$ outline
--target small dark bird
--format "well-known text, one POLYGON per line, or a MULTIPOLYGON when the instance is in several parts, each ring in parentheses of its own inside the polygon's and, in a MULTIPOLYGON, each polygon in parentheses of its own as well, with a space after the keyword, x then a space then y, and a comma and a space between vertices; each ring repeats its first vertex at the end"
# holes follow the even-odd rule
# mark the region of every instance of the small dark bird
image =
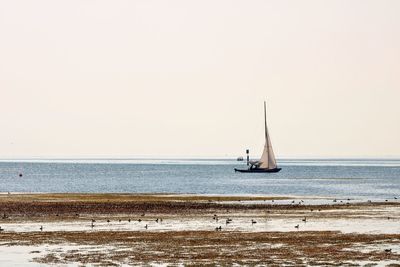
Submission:
POLYGON ((252 219, 251 221, 252 225, 258 222, 256 222, 256 221, 252 219))
POLYGON ((335 200, 334 198, 333 202, 337 202, 336 198, 335 200))
POLYGON ((121 219, 119 219, 119 222, 121 222, 121 219))
POLYGON ((145 213, 142 213, 141 215, 142 217, 145 216, 145 213))
POLYGON ((94 222, 91 223, 91 228, 94 228, 95 224, 94 226, 94 222))
POLYGON ((146 223, 145 228, 146 229, 148 229, 148 225, 146 223))
POLYGON ((159 220, 158 218, 154 221, 156 221, 157 224, 159 220))
POLYGON ((93 218, 92 221, 91 219, 92 223, 96 222, 93 218))
POLYGON ((43 226, 42 226, 39 228, 41 232, 42 230, 43 232, 43 226))
POLYGON ((140 219, 138 219, 139 224, 142 220, 140 219))
POLYGON ((394 197, 395 200, 397 200, 397 197, 394 197))
POLYGON ((2 229, 0 225, 0 232, 4 231, 3 227, 2 229))
POLYGON ((19 173, 19 177, 22 177, 24 175, 21 173, 19 173))
POLYGON ((218 216, 215 214, 214 213, 213 220, 214 220, 218 222, 218 216))
POLYGON ((296 202, 293 200, 292 203, 293 204, 296 202))
POLYGON ((107 219, 107 223, 110 223, 110 221, 111 220, 107 219))
POLYGON ((129 217, 128 222, 131 222, 131 219, 129 217))
POLYGON ((218 227, 216 227, 215 230, 217 231, 221 231, 222 229, 222 227, 220 226, 218 227))
POLYGON ((384 251, 387 253, 391 253, 392 249, 385 249, 384 251))
POLYGON ((294 227, 297 229, 299 229, 299 224, 294 227))
POLYGON ((307 222, 307 218, 305 216, 304 219, 302 219, 303 222, 307 222))

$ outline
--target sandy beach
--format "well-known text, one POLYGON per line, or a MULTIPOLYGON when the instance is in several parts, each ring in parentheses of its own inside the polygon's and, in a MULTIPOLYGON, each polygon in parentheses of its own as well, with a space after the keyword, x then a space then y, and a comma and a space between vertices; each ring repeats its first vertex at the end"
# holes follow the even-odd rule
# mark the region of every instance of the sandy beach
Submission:
POLYGON ((0 262, 12 264, 67 264, 115 265, 170 264, 201 265, 205 264, 288 265, 343 265, 354 266, 372 264, 396 266, 400 264, 400 201, 393 199, 381 202, 357 201, 349 199, 277 197, 267 196, 228 196, 124 194, 5 194, 0 196, 1 231, 0 253, 5 256, 0 262))

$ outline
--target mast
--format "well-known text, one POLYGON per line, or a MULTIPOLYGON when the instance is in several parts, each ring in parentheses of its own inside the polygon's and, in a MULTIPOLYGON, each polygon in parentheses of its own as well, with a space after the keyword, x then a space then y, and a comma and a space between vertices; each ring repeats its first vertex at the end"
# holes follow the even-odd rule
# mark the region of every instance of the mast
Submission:
POLYGON ((264 101, 264 112, 265 126, 265 137, 267 141, 267 129, 266 114, 266 101, 264 101))
MULTIPOLYGON (((267 128, 266 113, 266 101, 264 101, 264 111, 265 127, 265 137, 267 148, 268 150, 268 135, 267 128)), ((268 154, 267 167, 268 169, 269 167, 269 156, 268 154)))

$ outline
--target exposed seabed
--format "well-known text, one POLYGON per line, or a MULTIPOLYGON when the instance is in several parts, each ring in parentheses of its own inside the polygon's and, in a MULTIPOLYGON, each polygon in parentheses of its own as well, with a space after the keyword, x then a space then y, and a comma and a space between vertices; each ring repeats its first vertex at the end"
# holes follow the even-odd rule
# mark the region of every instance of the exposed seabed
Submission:
POLYGON ((349 199, 255 196, 228 196, 121 194, 8 194, 0 196, 0 247, 0 265, 38 265, 42 264, 95 265, 128 265, 208 264, 213 263, 255 265, 259 264, 294 265, 344 265, 353 266, 369 264, 376 265, 400 264, 400 202, 396 198, 377 202, 349 199))

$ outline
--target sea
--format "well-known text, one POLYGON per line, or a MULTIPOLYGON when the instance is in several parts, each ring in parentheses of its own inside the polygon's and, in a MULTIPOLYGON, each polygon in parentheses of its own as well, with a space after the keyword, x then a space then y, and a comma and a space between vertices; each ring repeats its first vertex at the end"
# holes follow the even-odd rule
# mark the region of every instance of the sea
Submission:
POLYGON ((282 170, 278 173, 235 173, 234 168, 246 168, 246 161, 239 162, 234 159, 21 159, 19 160, 0 160, 0 193, 133 193, 190 194, 225 195, 253 195, 325 197, 380 200, 400 197, 400 159, 281 159, 277 161, 282 170))

